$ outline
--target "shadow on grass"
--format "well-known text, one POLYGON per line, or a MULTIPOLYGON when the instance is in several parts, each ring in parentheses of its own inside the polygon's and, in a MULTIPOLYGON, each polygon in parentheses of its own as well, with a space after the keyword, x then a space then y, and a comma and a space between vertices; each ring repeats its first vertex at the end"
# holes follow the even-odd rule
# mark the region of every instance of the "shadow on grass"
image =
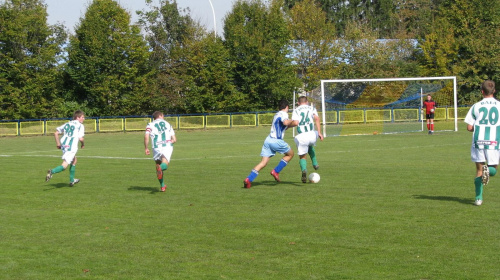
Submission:
POLYGON ((132 186, 127 189, 130 191, 148 191, 152 194, 159 192, 160 192, 160 189, 156 187, 146 187, 136 186, 132 186))
MULTIPOLYGON (((307 186, 308 184, 300 182, 295 182, 285 181, 277 182, 274 180, 265 180, 263 181, 256 181, 252 182, 251 187, 252 188, 260 186, 263 187, 270 187, 274 188, 277 187, 288 186, 290 185, 302 187, 303 186, 307 186)), ((243 181, 241 184, 242 188, 244 188, 243 185, 243 181)))
POLYGON ((72 188, 76 187, 76 185, 73 187, 70 186, 69 183, 58 183, 57 184, 53 184, 49 185, 53 187, 49 188, 43 190, 45 191, 48 191, 62 188, 66 187, 68 188, 72 188))
POLYGON ((463 198, 447 196, 438 196, 420 195, 413 195, 414 198, 419 199, 435 200, 442 201, 449 201, 456 202, 469 205, 473 204, 474 201, 468 198, 463 198))

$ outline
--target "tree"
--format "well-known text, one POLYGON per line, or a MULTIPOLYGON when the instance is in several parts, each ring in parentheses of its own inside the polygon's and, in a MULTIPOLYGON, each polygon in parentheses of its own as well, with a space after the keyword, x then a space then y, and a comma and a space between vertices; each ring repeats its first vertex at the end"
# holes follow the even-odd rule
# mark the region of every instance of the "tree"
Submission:
POLYGON ((184 112, 189 113, 233 112, 238 111, 245 105, 241 103, 244 98, 242 94, 238 92, 233 84, 231 68, 231 63, 229 60, 229 52, 224 46, 221 38, 214 39, 211 34, 207 34, 200 40, 192 40, 185 42, 185 46, 179 54, 179 57, 183 57, 185 62, 186 70, 185 74, 181 78, 185 84, 185 90, 182 91, 183 99, 182 107, 184 112))
POLYGON ((459 0, 455 1, 445 0, 441 4, 437 17, 437 23, 424 39, 419 41, 422 51, 419 57, 419 61, 422 67, 422 71, 430 75, 454 75, 458 77, 459 91, 459 98, 467 100, 474 100, 473 95, 477 95, 480 84, 487 79, 500 80, 500 36, 500 6, 484 0, 459 0))
POLYGON ((61 91, 61 76, 59 72, 60 66, 59 62, 62 54, 62 46, 67 35, 61 25, 47 25, 47 14, 45 5, 40 0, 6 0, 0 7, 0 118, 4 119, 61 117, 61 112, 57 110, 60 101, 58 97, 61 91))
POLYGON ((268 7, 259 0, 252 0, 246 1, 240 0, 234 3, 232 11, 225 17, 224 34, 226 47, 229 51, 231 61, 233 62, 234 82, 238 90, 245 95, 242 110, 275 110, 280 99, 291 99, 293 90, 300 85, 289 56, 291 51, 288 47, 290 36, 282 9, 282 2, 273 0, 268 7))
POLYGON ((149 53, 146 43, 140 33, 139 27, 135 25, 130 25, 130 15, 113 0, 94 0, 89 6, 84 16, 77 26, 74 36, 70 36, 70 44, 68 48, 68 63, 66 71, 68 78, 68 83, 77 101, 86 106, 88 115, 120 115, 143 114, 149 112, 151 100, 147 99, 148 80, 151 74, 148 62, 149 53))
POLYGON ((154 79, 153 88, 151 95, 157 102, 156 106, 162 103, 162 110, 166 112, 175 113, 185 112, 186 108, 183 104, 186 101, 183 95, 186 91, 186 86, 184 78, 187 72, 184 51, 189 51, 185 46, 185 42, 193 42, 203 36, 203 32, 199 24, 192 20, 187 9, 179 10, 176 1, 161 0, 158 6, 153 5, 151 0, 147 0, 146 2, 150 9, 149 11, 139 11, 138 13, 140 18, 139 22, 144 28, 146 35, 146 39, 151 49, 151 54, 149 62, 154 72, 154 79))
POLYGON ((293 51, 291 55, 295 63, 299 75, 305 90, 309 91, 319 86, 320 80, 339 76, 338 75, 340 61, 339 59, 342 51, 339 47, 338 39, 335 35, 335 26, 326 20, 326 14, 314 0, 305 0, 298 3, 290 10, 289 27, 292 36, 291 47, 293 51))

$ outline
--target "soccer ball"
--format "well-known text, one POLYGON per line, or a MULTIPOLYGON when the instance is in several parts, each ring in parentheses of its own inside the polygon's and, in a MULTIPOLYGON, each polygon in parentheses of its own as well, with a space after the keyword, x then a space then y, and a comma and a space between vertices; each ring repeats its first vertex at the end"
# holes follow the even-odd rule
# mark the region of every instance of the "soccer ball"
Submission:
POLYGON ((432 112, 434 112, 434 109, 429 110, 432 112))
POLYGON ((320 180, 320 175, 317 173, 311 173, 308 178, 311 183, 318 183, 320 180))

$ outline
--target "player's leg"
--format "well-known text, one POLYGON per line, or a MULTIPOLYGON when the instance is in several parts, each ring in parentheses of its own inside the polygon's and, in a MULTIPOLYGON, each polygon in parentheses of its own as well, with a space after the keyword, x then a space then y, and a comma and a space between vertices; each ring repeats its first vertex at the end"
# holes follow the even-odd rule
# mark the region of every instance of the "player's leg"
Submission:
POLYGON ((73 160, 69 166, 70 185, 70 186, 74 186, 76 184, 81 180, 74 178, 76 170, 77 157, 75 156, 73 160))
POLYGON ((311 159, 313 166, 315 170, 319 169, 319 165, 317 159, 315 151, 315 147, 313 146, 309 146, 308 151, 308 153, 311 159))
POLYGON ((160 186, 162 190, 163 192, 165 187, 166 190, 166 188, 163 177, 163 172, 161 168, 162 160, 158 159, 159 160, 155 160, 155 164, 156 168, 157 178, 159 182, 160 186))
POLYGON ((431 135, 434 131, 434 117, 432 116, 430 120, 430 127, 431 135))
POLYGON ((281 153, 285 155, 283 157, 278 164, 271 172, 271 174, 277 182, 280 182, 279 173, 287 166, 288 162, 290 162, 294 155, 293 151, 290 147, 285 141, 281 140, 282 141, 278 141, 276 149, 276 151, 281 153))
POLYGON ((479 206, 480 205, 482 204, 483 198, 483 185, 484 187, 483 181, 482 174, 483 176, 483 171, 484 163, 480 162, 476 162, 476 177, 474 181, 475 189, 475 205, 479 206))
POLYGON ((471 158, 472 162, 474 162, 476 168, 476 172, 474 180, 475 192, 475 200, 474 204, 478 206, 482 204, 483 200, 483 187, 484 185, 482 180, 483 170, 483 166, 485 165, 486 159, 486 154, 485 150, 481 150, 474 147, 476 146, 472 143, 471 148, 471 158))
POLYGON ((264 168, 266 166, 272 156, 273 157, 276 153, 271 149, 270 144, 271 140, 268 138, 266 138, 261 149, 261 154, 260 152, 261 157, 262 157, 260 162, 252 169, 249 175, 245 178, 244 183, 244 188, 250 188, 252 183, 258 175, 260 170, 264 168))
POLYGON ((266 166, 270 159, 270 157, 264 156, 263 156, 260 162, 252 169, 250 173, 244 181, 244 188, 250 188, 252 183, 258 175, 260 170, 261 170, 266 166))
POLYGON ((497 167, 499 163, 500 154, 500 150, 485 150, 486 164, 482 168, 482 177, 483 185, 487 185, 489 181, 490 177, 492 177, 496 175, 497 171, 497 167))
POLYGON ((65 170, 68 166, 69 165, 68 162, 72 162, 74 155, 72 156, 67 153, 64 153, 63 156, 63 162, 58 166, 54 168, 48 170, 46 176, 46 182, 50 180, 54 174, 60 173, 61 172, 65 170))
POLYGON ((294 138, 297 148, 297 152, 299 156, 299 164, 301 171, 301 181, 304 183, 308 182, 307 181, 307 164, 306 157, 309 147, 307 142, 306 144, 306 133, 303 133, 298 135, 294 138))

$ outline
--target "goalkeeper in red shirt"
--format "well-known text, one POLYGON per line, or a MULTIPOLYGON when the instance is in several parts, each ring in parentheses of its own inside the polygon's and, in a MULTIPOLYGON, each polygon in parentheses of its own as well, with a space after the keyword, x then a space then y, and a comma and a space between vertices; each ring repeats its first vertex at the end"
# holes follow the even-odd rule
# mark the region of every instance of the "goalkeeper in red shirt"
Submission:
POLYGON ((428 133, 433 135, 434 131, 434 117, 435 109, 437 106, 436 102, 433 99, 432 101, 432 97, 429 93, 427 96, 427 101, 426 99, 423 103, 423 107, 421 107, 426 109, 426 116, 428 133))

